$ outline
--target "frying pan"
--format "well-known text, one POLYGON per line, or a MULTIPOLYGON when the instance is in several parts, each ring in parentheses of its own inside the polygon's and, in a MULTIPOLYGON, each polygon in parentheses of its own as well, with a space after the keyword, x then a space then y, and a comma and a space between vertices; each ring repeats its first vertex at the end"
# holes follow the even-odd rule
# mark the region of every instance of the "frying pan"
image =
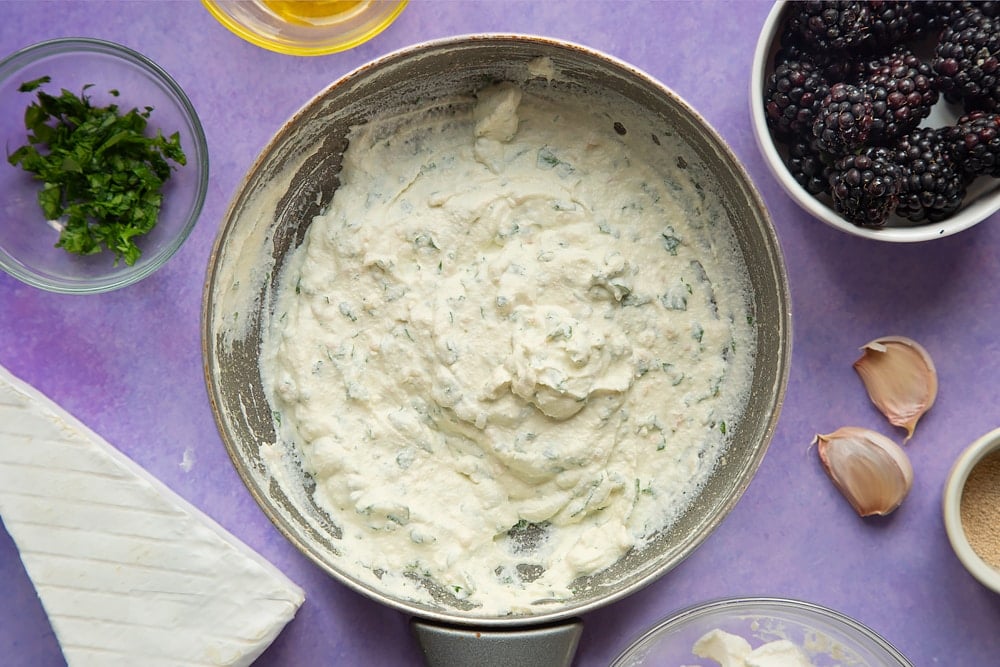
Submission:
POLYGON ((209 264, 203 301, 202 340, 208 394, 222 439, 240 476, 266 515, 294 545, 342 584, 414 617, 412 625, 430 664, 525 665, 569 665, 582 627, 578 616, 631 594, 672 569, 709 536, 747 488, 768 447, 785 393, 790 357, 790 302, 783 258, 767 212, 747 174, 717 133, 674 92, 630 65, 583 46, 537 36, 485 34, 430 41, 389 54, 341 78, 310 100, 281 128, 255 161, 236 193, 220 229, 209 264), (486 615, 429 582, 427 600, 401 599, 379 588, 377 579, 358 579, 344 567, 346 551, 336 516, 330 516, 312 500, 313 480, 302 471, 292 447, 278 440, 258 367, 262 330, 269 320, 280 273, 287 255, 301 243, 309 223, 332 201, 351 127, 429 99, 469 93, 502 79, 533 85, 562 86, 571 97, 585 104, 588 95, 601 94, 643 111, 649 135, 659 132, 679 136, 699 162, 686 171, 721 199, 737 242, 751 292, 756 350, 750 396, 741 418, 729 427, 729 448, 687 510, 643 549, 630 551, 609 569, 574 581, 572 598, 562 603, 533 605, 528 612, 502 616, 486 615), (548 62, 559 75, 557 82, 528 74, 535 62, 548 62))

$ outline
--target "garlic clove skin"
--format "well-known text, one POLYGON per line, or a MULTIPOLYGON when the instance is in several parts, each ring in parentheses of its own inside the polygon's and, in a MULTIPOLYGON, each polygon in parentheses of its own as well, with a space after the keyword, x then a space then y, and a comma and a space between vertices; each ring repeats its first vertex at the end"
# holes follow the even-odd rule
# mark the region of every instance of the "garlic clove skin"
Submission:
POLYGON ((860 516, 887 515, 896 509, 909 493, 913 479, 913 468, 904 450, 892 440, 880 433, 859 427, 843 427, 832 433, 815 437, 821 463, 833 482, 860 516))
POLYGON ((900 336, 887 336, 872 341, 861 347, 863 354, 853 365, 863 382, 871 400, 886 417, 892 425, 906 429, 907 433, 904 443, 912 437, 918 420, 930 409, 936 399, 938 387, 936 368, 927 350, 914 340, 900 336))

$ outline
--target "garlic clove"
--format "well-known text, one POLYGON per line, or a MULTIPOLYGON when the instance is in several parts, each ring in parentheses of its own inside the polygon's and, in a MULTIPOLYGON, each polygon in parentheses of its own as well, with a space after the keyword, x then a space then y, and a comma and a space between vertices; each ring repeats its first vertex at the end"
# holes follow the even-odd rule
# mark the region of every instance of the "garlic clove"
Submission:
POLYGON ((894 426, 905 428, 907 433, 904 443, 912 437, 918 420, 933 404, 936 398, 938 386, 937 375, 933 361, 925 349, 914 340, 900 336, 887 336, 872 341, 861 347, 863 354, 853 365, 863 382, 871 400, 894 426))
POLYGON ((903 449, 893 441, 880 433, 859 427, 843 427, 830 434, 816 436, 813 443, 817 443, 819 456, 825 470, 835 485, 851 504, 860 516, 887 515, 896 509, 907 495, 912 485, 913 469, 908 457, 903 449))

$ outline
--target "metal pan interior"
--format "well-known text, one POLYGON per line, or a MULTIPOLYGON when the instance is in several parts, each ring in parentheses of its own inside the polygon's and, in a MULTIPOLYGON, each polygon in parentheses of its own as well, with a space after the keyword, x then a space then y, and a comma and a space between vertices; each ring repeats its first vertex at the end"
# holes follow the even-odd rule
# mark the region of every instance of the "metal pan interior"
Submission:
POLYGON ((387 56, 356 71, 322 91, 285 124, 251 167, 223 222, 209 266, 203 304, 203 352, 209 395, 220 432, 236 469, 263 510, 293 544, 337 579, 367 596, 407 612, 444 622, 513 625, 552 621, 576 615, 625 596, 661 576, 690 554, 717 526, 746 489, 767 449, 784 396, 790 356, 790 311, 787 281, 778 243, 763 204, 744 171, 717 134, 679 97, 646 75, 621 62, 586 48, 544 38, 510 35, 480 35, 425 43, 387 56), (677 522, 657 535, 648 547, 628 553, 609 569, 577 581, 569 602, 537 605, 529 615, 488 617, 431 583, 432 603, 395 599, 370 583, 353 578, 342 568, 343 546, 336 516, 327 516, 311 499, 312 480, 296 465, 294 453, 266 446, 276 440, 271 411, 262 386, 258 364, 262 325, 268 320, 277 279, 287 253, 301 243, 308 224, 333 198, 350 128, 382 113, 390 113, 429 98, 471 92, 498 80, 514 80, 526 85, 558 85, 584 104, 590 94, 610 95, 645 113, 647 135, 658 133, 679 135, 701 162, 689 170, 702 187, 720 196, 736 237, 751 289, 757 351, 748 406, 738 424, 730 425, 731 445, 700 493, 677 522), (561 75, 558 83, 526 76, 527 63, 548 56, 561 75))

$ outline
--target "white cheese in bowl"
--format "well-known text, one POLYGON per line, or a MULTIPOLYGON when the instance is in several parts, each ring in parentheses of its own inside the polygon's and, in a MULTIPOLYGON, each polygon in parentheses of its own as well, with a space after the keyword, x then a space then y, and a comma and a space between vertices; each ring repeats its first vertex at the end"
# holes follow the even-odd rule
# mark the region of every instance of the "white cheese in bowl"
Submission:
POLYGON ((812 663, 801 648, 791 641, 783 639, 769 641, 754 648, 743 637, 715 628, 704 635, 693 645, 692 652, 697 656, 713 660, 721 667, 814 667, 812 663))
POLYGON ((44 396, 0 367, 0 516, 17 547, 70 667, 120 665, 246 666, 252 663, 272 642, 304 601, 303 591, 275 567, 44 396))
POLYGON ((566 601, 574 579, 609 567, 682 514, 725 452, 728 431, 746 404, 755 350, 745 269, 723 205, 693 175, 695 159, 680 139, 609 107, 575 103, 570 95, 533 93, 502 83, 472 97, 443 100, 354 128, 332 204, 311 226, 286 263, 261 352, 261 376, 283 441, 292 443, 316 485, 314 499, 341 529, 345 571, 401 598, 414 596, 412 582, 429 578, 456 599, 497 615, 527 610, 535 600, 566 601))

